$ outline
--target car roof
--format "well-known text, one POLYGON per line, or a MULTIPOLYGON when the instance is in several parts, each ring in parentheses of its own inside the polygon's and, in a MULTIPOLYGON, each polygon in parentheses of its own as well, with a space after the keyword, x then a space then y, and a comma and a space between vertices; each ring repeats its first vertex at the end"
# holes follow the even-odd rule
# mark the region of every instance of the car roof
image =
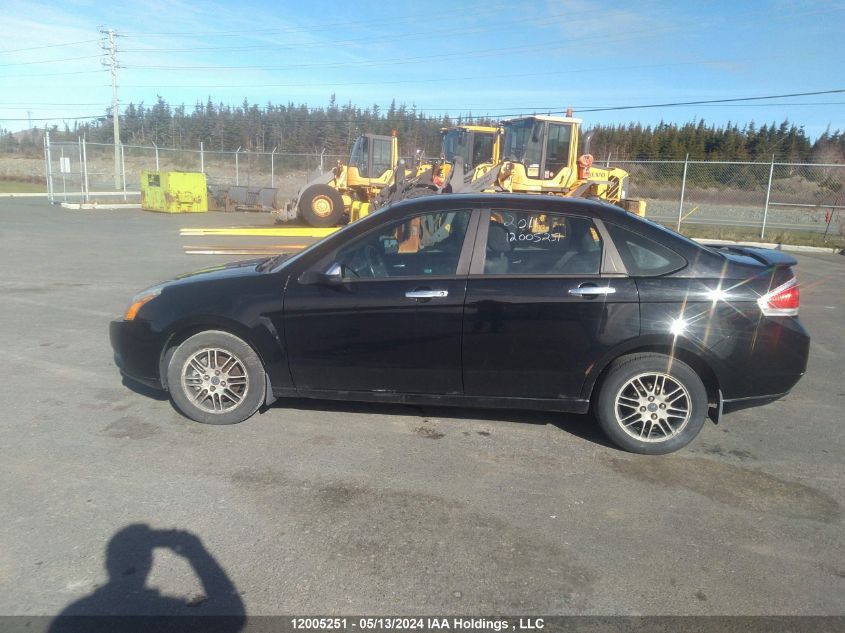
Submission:
POLYGON ((611 221, 618 220, 625 222, 631 218, 631 214, 623 209, 609 203, 581 198, 567 198, 559 196, 530 194, 492 193, 457 193, 426 196, 400 201, 385 209, 390 215, 403 215, 408 212, 423 210, 430 208, 450 209, 461 208, 508 208, 529 209, 538 211, 574 213, 611 221))

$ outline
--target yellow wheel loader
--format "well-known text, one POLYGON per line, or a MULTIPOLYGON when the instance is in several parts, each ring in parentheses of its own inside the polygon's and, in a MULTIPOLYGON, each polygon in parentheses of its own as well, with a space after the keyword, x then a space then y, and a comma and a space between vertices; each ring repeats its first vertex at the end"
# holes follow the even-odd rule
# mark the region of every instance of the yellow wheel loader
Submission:
POLYGON ((482 126, 456 126, 442 129, 441 160, 426 162, 420 156, 417 164, 412 170, 399 159, 398 139, 395 133, 391 136, 365 134, 358 137, 353 145, 347 166, 339 161, 329 172, 316 176, 301 189, 296 199, 288 202, 283 210, 276 213, 278 221, 284 222, 299 218, 312 227, 332 227, 347 222, 354 222, 393 198, 398 187, 424 186, 431 190, 402 196, 407 197, 438 192, 447 180, 456 156, 468 156, 464 159, 464 172, 479 176, 493 167, 498 161, 500 137, 498 128, 482 126))
POLYGON ((461 125, 441 129, 441 154, 439 160, 429 161, 419 161, 413 177, 409 178, 401 170, 396 172, 394 181, 389 187, 385 187, 373 201, 374 208, 378 208, 394 201, 453 191, 453 182, 463 188, 465 180, 475 181, 494 168, 500 159, 501 135, 499 128, 487 126, 461 125))
MULTIPOLYGON (((459 157, 463 162, 463 174, 471 174, 471 179, 475 180, 485 173, 500 161, 501 134, 499 128, 487 126, 464 125, 441 129, 442 138, 441 155, 446 164, 445 168, 450 167, 459 157)), ((449 173, 443 173, 444 178, 449 173)))
MULTIPOLYGON (((569 110, 566 117, 538 115, 526 116, 504 121, 495 140, 491 163, 468 162, 463 155, 469 156, 473 148, 465 143, 453 142, 447 144, 453 148, 450 164, 441 171, 449 176, 442 186, 435 187, 418 179, 398 188, 390 197, 390 202, 409 197, 414 197, 428 193, 471 192, 496 192, 531 193, 572 197, 583 197, 606 201, 641 216, 645 215, 645 202, 627 198, 628 172, 618 168, 601 168, 593 165, 593 157, 588 153, 589 138, 584 139, 583 153, 579 155, 581 140, 581 119, 573 118, 569 110)), ((444 149, 449 138, 459 138, 461 132, 450 130, 444 134, 444 149)))
POLYGON ((354 141, 347 166, 340 161, 331 170, 312 179, 301 189, 296 199, 288 202, 283 210, 277 213, 277 221, 289 221, 299 217, 312 227, 334 227, 346 221, 352 222, 369 213, 371 203, 381 190, 394 180, 397 168, 404 172, 405 168, 399 161, 398 139, 395 133, 391 136, 363 134, 354 141))
POLYGON ((503 132, 501 161, 496 169, 475 180, 475 190, 547 194, 569 197, 585 197, 606 201, 641 216, 645 215, 645 201, 627 199, 628 172, 618 168, 600 168, 593 165, 593 157, 588 153, 589 139, 584 140, 584 153, 579 156, 581 121, 568 112, 566 117, 534 115, 504 121, 502 125, 503 132))

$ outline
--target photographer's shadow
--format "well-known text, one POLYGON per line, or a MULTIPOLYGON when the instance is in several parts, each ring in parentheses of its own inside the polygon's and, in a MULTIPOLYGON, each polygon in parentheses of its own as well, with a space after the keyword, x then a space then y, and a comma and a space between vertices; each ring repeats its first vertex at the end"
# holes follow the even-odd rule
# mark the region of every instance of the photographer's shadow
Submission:
POLYGON ((132 629, 133 624, 141 631, 150 625, 149 617, 166 619, 175 616, 209 618, 210 630, 233 632, 241 630, 246 622, 244 606, 236 588, 220 565, 206 549, 200 539, 190 532, 178 530, 155 530, 144 524, 133 524, 122 529, 112 537, 106 549, 107 584, 66 607, 51 624, 50 633, 97 629, 96 623, 105 624, 104 620, 120 619, 118 630, 132 629), (166 548, 181 556, 190 564, 201 584, 203 594, 185 598, 162 595, 158 590, 145 586, 153 563, 153 553, 156 548, 166 548))

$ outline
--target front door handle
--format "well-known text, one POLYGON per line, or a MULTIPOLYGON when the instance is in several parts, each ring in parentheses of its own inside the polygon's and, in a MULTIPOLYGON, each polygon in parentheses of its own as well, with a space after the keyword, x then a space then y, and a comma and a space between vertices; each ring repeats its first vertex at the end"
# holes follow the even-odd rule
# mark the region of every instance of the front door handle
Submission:
POLYGON ((414 290, 405 292, 405 298, 416 299, 444 298, 448 296, 448 290, 414 290))
POLYGON ((607 286, 602 287, 594 286, 585 286, 581 287, 568 289, 569 294, 574 296, 589 297, 612 294, 616 292, 615 288, 607 286))

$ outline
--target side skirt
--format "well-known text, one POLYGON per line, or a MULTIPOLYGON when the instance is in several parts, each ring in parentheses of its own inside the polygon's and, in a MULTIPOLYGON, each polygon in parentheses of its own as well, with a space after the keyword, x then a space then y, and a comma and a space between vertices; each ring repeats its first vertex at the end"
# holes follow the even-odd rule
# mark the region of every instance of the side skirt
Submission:
POLYGON ((281 398, 287 397, 364 402, 380 402, 398 404, 484 408, 493 409, 500 408, 551 411, 584 414, 589 410, 589 400, 576 398, 546 399, 476 396, 470 396, 458 394, 436 395, 389 392, 338 391, 303 389, 299 390, 285 389, 274 391, 274 396, 281 398))

